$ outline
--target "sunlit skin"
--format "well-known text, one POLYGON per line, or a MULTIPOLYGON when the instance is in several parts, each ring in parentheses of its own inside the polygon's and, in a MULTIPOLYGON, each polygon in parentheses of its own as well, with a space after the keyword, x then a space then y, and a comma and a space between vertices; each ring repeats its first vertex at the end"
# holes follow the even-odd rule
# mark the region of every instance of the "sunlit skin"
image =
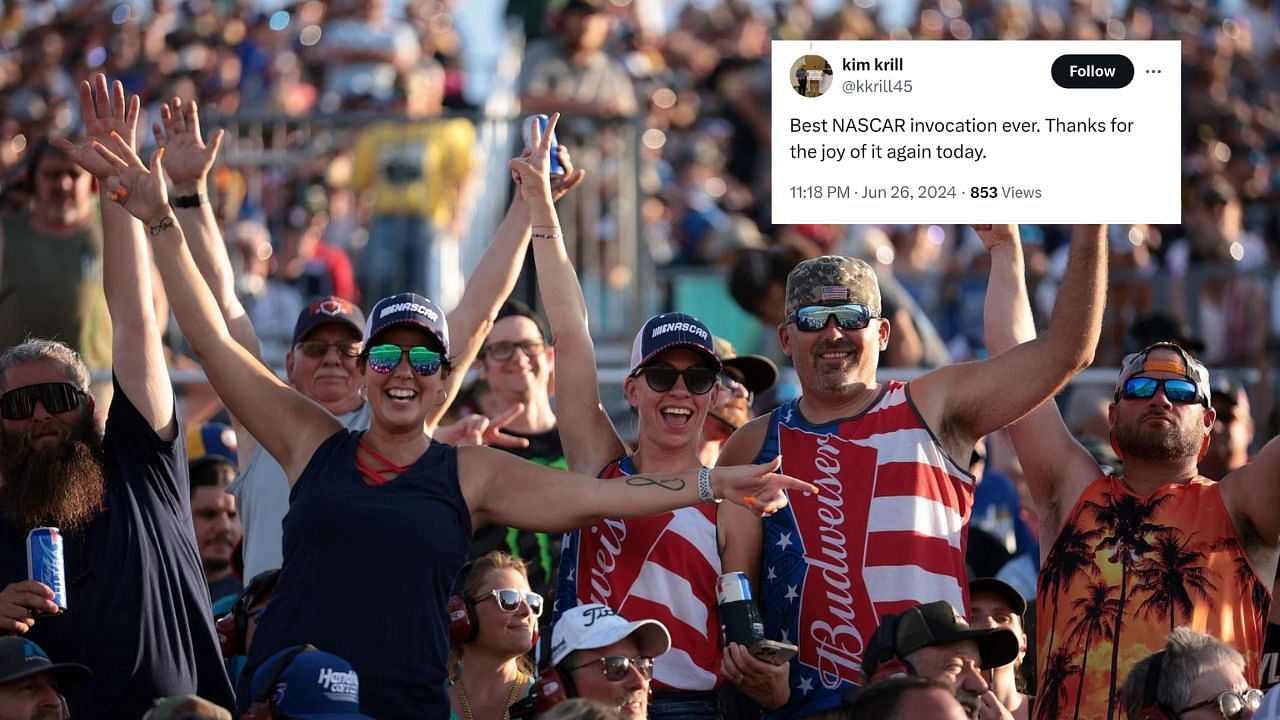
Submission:
POLYGON ((1019 641, 1019 650, 1017 658, 1011 663, 989 671, 989 684, 996 696, 1005 707, 1018 716, 1026 701, 1016 688, 1016 673, 1024 658, 1027 650, 1027 639, 1022 627, 1022 620, 999 594, 986 592, 971 593, 969 619, 970 627, 981 628, 1006 628, 1014 632, 1019 641))
MULTIPOLYGON (((674 454, 686 451, 692 453, 696 447, 708 410, 718 400, 719 386, 717 382, 707 394, 695 395, 687 390, 682 376, 667 392, 658 392, 651 389, 642 373, 624 381, 624 392, 629 403, 638 410, 641 441, 637 459, 643 455, 648 446, 666 454, 674 454)), ((680 370, 697 365, 707 365, 706 357, 692 350, 677 347, 665 351, 656 356, 648 365, 665 364, 680 370)))
MULTIPOLYGON (((1191 683, 1191 690, 1186 707, 1192 706, 1215 697, 1223 691, 1232 690, 1242 692, 1250 688, 1242 673, 1243 668, 1235 663, 1220 665, 1208 671, 1200 673, 1191 683)), ((1216 702, 1209 705, 1179 714, 1183 720, 1223 720, 1216 702)), ((1238 718, 1248 720, 1255 714, 1246 707, 1238 718)))
MULTIPOLYGON (((1164 465, 1171 463, 1186 467, 1176 469, 1180 473, 1193 474, 1198 453, 1216 418, 1214 410, 1197 403, 1174 404, 1167 399, 1162 386, 1149 398, 1120 399, 1109 407, 1109 418, 1127 469, 1133 464, 1147 462, 1164 465)), ((1172 350, 1156 349, 1150 353, 1149 359, 1181 363, 1181 356, 1172 350)), ((1183 377, 1176 373, 1143 371, 1140 376, 1162 379, 1183 377)), ((1166 477, 1165 482, 1175 479, 1166 477)))
MULTIPOLYGON (((364 363, 362 377, 366 387, 366 396, 375 416, 381 420, 380 426, 392 434, 421 435, 424 421, 432 405, 444 402, 443 369, 431 376, 418 375, 411 367, 406 357, 402 357, 398 365, 388 374, 380 374, 364 363)), ((389 343, 405 346, 423 345, 438 350, 438 343, 428 339, 427 332, 414 326, 401 325, 388 328, 370 341, 370 346, 389 343)))
POLYGON ((213 582, 223 579, 231 573, 231 561, 234 545, 240 538, 242 531, 236 508, 235 497, 219 486, 203 486, 196 489, 191 500, 191 508, 197 545, 208 581, 213 582))
POLYGON ((538 620, 525 599, 511 612, 503 611, 491 590, 514 589, 524 595, 531 591, 526 577, 514 568, 496 568, 488 570, 479 586, 468 590, 474 603, 474 617, 478 630, 475 638, 461 646, 461 677, 449 690, 454 715, 465 717, 465 707, 469 706, 475 717, 502 717, 507 700, 516 683, 520 684, 518 692, 522 692, 529 678, 521 674, 518 659, 531 649, 538 620), (465 706, 462 701, 464 688, 467 701, 465 706))
POLYGON ((496 589, 515 589, 527 594, 531 589, 526 578, 517 571, 510 569, 498 569, 491 571, 480 593, 475 597, 475 609, 480 629, 475 641, 468 646, 467 653, 483 649, 510 659, 528 651, 532 645, 533 635, 537 622, 526 601, 522 601, 515 612, 503 611, 490 591, 496 589))
POLYGON ((322 358, 311 358, 295 346, 286 357, 286 373, 291 384, 301 393, 322 405, 334 415, 341 415, 357 409, 363 404, 357 392, 361 382, 356 358, 341 356, 332 344, 343 341, 360 342, 361 336, 352 327, 339 323, 328 323, 318 327, 304 337, 302 341, 319 341, 331 344, 322 358))
POLYGON ((45 672, 0 685, 0 720, 58 720, 61 716, 61 705, 58 694, 56 682, 49 673, 45 672))
MULTIPOLYGON (((48 358, 35 361, 18 364, 8 369, 5 375, 3 388, 5 392, 30 385, 49 383, 71 383, 71 379, 61 364, 48 358)), ((53 421, 72 426, 86 413, 93 413, 94 402, 91 396, 79 407, 62 413, 52 414, 45 409, 40 401, 36 401, 33 415, 25 419, 12 420, 6 419, 0 420, 9 434, 22 434, 35 425, 47 424, 53 421)), ((32 443, 35 448, 47 447, 60 441, 60 434, 54 430, 54 425, 49 425, 47 431, 36 431, 32 438, 32 443)))
POLYGON ((603 648, 579 651, 572 658, 572 667, 587 666, 572 671, 574 682, 580 697, 597 700, 620 707, 622 718, 641 720, 647 718, 649 691, 649 682, 634 665, 630 666, 625 677, 618 681, 610 681, 604 675, 601 663, 591 661, 608 656, 622 656, 632 658, 639 656, 638 644, 631 636, 603 648))
POLYGON ((780 325, 778 331, 783 352, 791 358, 802 388, 801 408, 811 420, 820 421, 831 411, 848 411, 851 395, 866 389, 864 401, 868 405, 874 396, 875 378, 880 353, 886 348, 890 332, 889 322, 882 318, 871 320, 867 327, 857 330, 843 330, 832 317, 822 329, 815 332, 803 332, 793 322, 780 325))
POLYGON ((982 675, 981 666, 981 657, 976 643, 970 639, 947 644, 922 648, 911 655, 911 661, 918 675, 938 680, 952 687, 953 691, 966 691, 976 694, 982 694, 989 689, 982 675))
POLYGON ((548 399, 554 367, 554 349, 544 343, 536 324, 527 317, 512 315, 496 321, 485 343, 485 349, 499 343, 542 343, 543 350, 530 357, 521 349, 515 348, 511 357, 505 360, 493 359, 487 352, 483 353, 478 362, 482 378, 488 383, 494 408, 500 412, 523 403, 527 411, 507 425, 510 429, 527 433, 544 432, 556 424, 548 399))

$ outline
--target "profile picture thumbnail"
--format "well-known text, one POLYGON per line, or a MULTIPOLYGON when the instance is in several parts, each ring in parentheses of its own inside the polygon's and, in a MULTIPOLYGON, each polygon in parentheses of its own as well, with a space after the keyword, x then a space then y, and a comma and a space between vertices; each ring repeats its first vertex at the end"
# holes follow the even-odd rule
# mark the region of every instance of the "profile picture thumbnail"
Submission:
POLYGON ((810 54, 803 56, 794 62, 791 68, 791 83, 796 92, 804 97, 817 97, 825 93, 832 84, 833 72, 830 63, 822 56, 810 54))

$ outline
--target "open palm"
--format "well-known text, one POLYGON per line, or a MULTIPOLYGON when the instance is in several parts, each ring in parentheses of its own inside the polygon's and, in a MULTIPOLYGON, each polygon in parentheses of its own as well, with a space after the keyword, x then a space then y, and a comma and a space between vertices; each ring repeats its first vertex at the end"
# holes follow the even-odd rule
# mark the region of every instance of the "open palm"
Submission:
POLYGON ((126 102, 123 84, 117 80, 108 88, 106 76, 99 72, 89 81, 81 81, 79 91, 80 106, 88 139, 108 144, 112 133, 116 133, 132 148, 136 147, 137 126, 140 109, 140 99, 135 94, 126 102))
POLYGON ((160 149, 153 155, 151 168, 147 167, 119 134, 112 132, 108 140, 109 146, 93 139, 84 145, 78 145, 57 137, 52 141, 60 151, 98 179, 107 195, 123 206, 128 212, 149 225, 169 214, 167 189, 164 182, 161 161, 165 149, 160 149))
POLYGON ((194 100, 185 103, 177 98, 162 104, 161 111, 162 124, 153 124, 153 131, 158 145, 166 150, 164 167, 175 186, 204 181, 213 165, 221 145, 224 135, 222 130, 217 131, 209 143, 205 142, 202 135, 197 104, 194 100))

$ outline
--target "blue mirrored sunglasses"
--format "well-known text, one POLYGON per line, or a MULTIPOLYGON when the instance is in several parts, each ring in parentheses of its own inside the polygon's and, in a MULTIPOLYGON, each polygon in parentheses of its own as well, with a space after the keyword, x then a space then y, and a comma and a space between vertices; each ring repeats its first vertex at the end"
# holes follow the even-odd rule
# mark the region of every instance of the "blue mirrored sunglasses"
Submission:
POLYGON ((1121 397, 1125 399, 1148 399, 1154 396, 1157 390, 1162 388, 1166 398, 1172 403, 1185 404, 1199 403, 1207 405, 1208 399, 1200 397, 1199 390, 1196 384, 1186 379, 1176 378, 1161 379, 1139 376, 1135 376, 1126 380, 1122 388, 1121 397))

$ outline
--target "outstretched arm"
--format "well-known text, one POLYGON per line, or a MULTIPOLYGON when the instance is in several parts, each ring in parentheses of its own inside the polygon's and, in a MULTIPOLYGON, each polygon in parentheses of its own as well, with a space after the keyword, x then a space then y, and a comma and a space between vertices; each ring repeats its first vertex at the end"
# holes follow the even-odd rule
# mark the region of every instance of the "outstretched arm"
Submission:
MULTIPOLYGON (((177 429, 173 390, 169 380, 152 295, 151 257, 142 226, 131 214, 114 202, 105 184, 99 184, 104 243, 103 281, 108 310, 112 321, 113 372, 123 392, 162 439, 171 440, 176 436, 177 429)), ((80 102, 88 140, 100 142, 110 141, 114 132, 129 149, 136 145, 136 132, 140 103, 136 96, 126 102, 122 84, 116 80, 109 89, 105 75, 97 74, 92 81, 80 84, 80 102)), ((59 146, 72 160, 77 157, 59 146)))
MULTIPOLYGON (((454 366, 461 369, 469 367, 476 359, 491 330, 502 304, 514 289, 526 256, 530 234, 531 218, 530 206, 523 196, 517 193, 490 246, 483 255, 470 277, 458 306, 449 314, 447 320, 454 343, 451 360, 454 366)), ((561 146, 560 160, 565 163, 566 173, 550 188, 552 201, 557 200, 582 181, 586 173, 581 169, 573 170, 568 158, 568 152, 561 146)), ((450 401, 442 404, 428 416, 426 423, 428 431, 435 430, 465 378, 465 371, 450 374, 445 390, 450 401)))
MULTIPOLYGON (((549 200, 548 169, 544 152, 528 160, 513 160, 511 166, 519 175, 520 193, 525 196, 534 215, 533 245, 539 290, 546 310, 556 353, 555 385, 557 406, 557 420, 568 466, 576 472, 595 474, 609 462, 623 454, 626 449, 601 403, 593 343, 589 331, 585 301, 577 274, 568 256, 554 207, 549 200)), ((556 114, 549 119, 546 136, 538 134, 538 145, 549 145, 549 136, 560 116, 556 114)))
MULTIPOLYGON (((173 184, 174 198, 198 198, 198 205, 173 206, 173 213, 187 239, 187 245, 202 277, 211 291, 232 338, 256 358, 260 358, 260 343, 247 313, 235 291, 235 274, 207 194, 207 177, 215 162, 225 134, 219 129, 207 144, 203 137, 197 104, 176 98, 161 105, 162 124, 153 124, 153 131, 158 145, 165 149, 164 168, 173 184)), ((234 414, 232 420, 238 439, 240 464, 242 471, 252 456, 256 441, 234 414)))
MULTIPOLYGON (((1099 467, 1090 454, 1070 435, 1055 401, 1045 403, 1010 427, 1010 434, 1043 527, 1057 531, 1065 514, 1073 505, 1085 486, 1100 474, 1099 467)), ((1024 257, 1016 225, 979 226, 978 232, 991 256, 991 268, 985 308, 984 329, 988 349, 993 356, 1035 338, 1036 333, 1025 281, 1024 257)))
POLYGON ((967 457, 975 440, 1024 416, 1060 390, 1080 370, 1091 364, 1099 336, 1104 303, 1107 253, 1104 225, 1077 226, 1073 233, 1067 272, 1056 302, 1051 322, 1045 334, 980 362, 959 364, 935 370, 910 383, 913 399, 951 457, 967 457))
POLYGON ((232 337, 211 292, 201 276, 180 227, 169 208, 161 161, 164 149, 157 150, 148 169, 123 139, 113 132, 109 148, 96 141, 82 148, 61 140, 58 148, 99 179, 104 191, 133 216, 143 220, 176 318, 203 364, 211 383, 231 411, 281 464, 292 483, 302 471, 317 447, 342 425, 325 410, 283 383, 232 337))
MULTIPOLYGON (((459 475, 474 525, 495 524, 546 532, 560 532, 588 525, 603 517, 645 517, 701 503, 699 492, 699 468, 675 473, 638 474, 616 479, 604 479, 560 470, 533 463, 503 451, 481 447, 458 448, 459 475)), ((818 492, 814 485, 778 473, 780 459, 770 463, 714 468, 709 477, 714 497, 745 506, 760 515, 775 512, 787 505, 786 491, 818 492)))

